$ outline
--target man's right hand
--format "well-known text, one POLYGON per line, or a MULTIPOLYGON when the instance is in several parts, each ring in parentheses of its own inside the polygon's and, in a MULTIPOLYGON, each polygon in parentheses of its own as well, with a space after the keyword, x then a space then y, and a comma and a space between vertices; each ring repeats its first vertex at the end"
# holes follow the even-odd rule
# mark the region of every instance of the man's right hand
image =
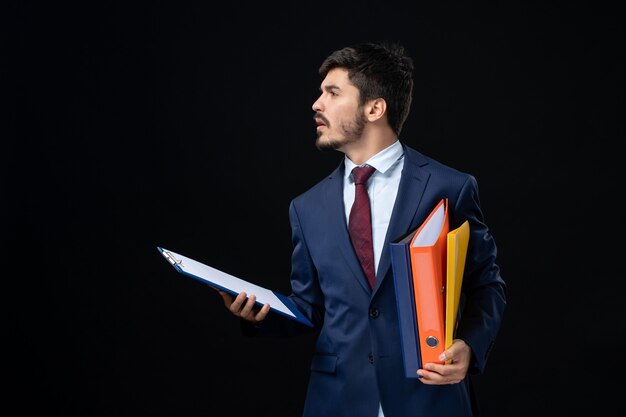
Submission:
POLYGON ((235 316, 254 324, 258 324, 264 320, 270 309, 270 305, 268 304, 263 305, 260 309, 255 306, 256 299, 256 295, 251 295, 248 298, 245 292, 239 293, 235 299, 232 294, 216 289, 222 298, 227 309, 235 316))

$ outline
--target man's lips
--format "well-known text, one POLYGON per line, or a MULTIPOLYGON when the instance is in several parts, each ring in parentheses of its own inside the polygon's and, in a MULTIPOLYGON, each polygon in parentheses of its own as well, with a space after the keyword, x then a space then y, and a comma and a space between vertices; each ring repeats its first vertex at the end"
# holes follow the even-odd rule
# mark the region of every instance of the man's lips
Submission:
POLYGON ((317 126, 317 130, 319 130, 327 126, 327 123, 323 120, 320 118, 316 118, 314 119, 317 126))

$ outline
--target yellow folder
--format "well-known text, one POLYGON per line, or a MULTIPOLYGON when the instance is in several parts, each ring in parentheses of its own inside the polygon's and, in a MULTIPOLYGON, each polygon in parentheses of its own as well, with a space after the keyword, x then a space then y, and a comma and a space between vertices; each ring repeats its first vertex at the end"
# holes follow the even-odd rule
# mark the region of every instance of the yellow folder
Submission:
POLYGON ((469 224, 467 220, 461 225, 447 234, 447 255, 446 284, 445 341, 445 349, 449 348, 453 340, 456 327, 465 262, 469 239, 469 224))

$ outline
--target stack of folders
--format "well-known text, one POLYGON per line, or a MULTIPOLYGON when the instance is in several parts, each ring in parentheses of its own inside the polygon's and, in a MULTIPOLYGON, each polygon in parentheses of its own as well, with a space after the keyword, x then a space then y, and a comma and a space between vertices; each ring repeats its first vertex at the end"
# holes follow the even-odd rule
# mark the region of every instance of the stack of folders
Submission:
POLYGON ((467 220, 454 230, 449 230, 447 199, 442 199, 418 228, 398 241, 391 243, 390 249, 396 295, 405 372, 406 378, 418 378, 416 371, 426 363, 444 363, 437 358, 453 341, 457 320, 465 261, 469 239, 469 224, 467 220))

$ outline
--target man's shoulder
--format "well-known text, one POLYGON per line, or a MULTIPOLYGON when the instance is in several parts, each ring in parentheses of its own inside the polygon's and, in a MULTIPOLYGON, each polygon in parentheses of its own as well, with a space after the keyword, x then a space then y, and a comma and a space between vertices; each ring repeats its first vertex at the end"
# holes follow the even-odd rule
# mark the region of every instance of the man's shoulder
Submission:
POLYGON ((334 170, 331 174, 325 176, 307 189, 296 196, 293 200, 301 200, 316 197, 321 194, 324 193, 328 186, 332 186, 334 182, 338 181, 342 181, 342 176, 334 170))
POLYGON ((471 174, 461 171, 457 168, 431 156, 423 153, 403 143, 405 154, 405 162, 426 170, 432 173, 443 173, 448 175, 464 177, 471 176, 471 174))
POLYGON ((319 201, 322 196, 326 193, 329 187, 343 187, 343 162, 330 173, 320 179, 307 189, 292 199, 292 204, 297 204, 301 203, 308 204, 312 204, 319 201))

